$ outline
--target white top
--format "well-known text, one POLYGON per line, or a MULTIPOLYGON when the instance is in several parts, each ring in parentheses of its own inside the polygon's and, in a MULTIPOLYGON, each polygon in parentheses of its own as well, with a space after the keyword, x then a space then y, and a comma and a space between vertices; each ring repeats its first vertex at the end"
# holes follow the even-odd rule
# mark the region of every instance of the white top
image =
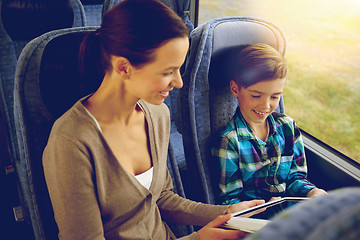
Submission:
POLYGON ((93 120, 100 131, 101 133, 102 131, 100 125, 96 119, 85 106, 85 109, 87 113, 91 118, 92 120, 93 118, 93 120))
POLYGON ((153 176, 153 167, 150 168, 150 169, 140 174, 136 175, 135 176, 135 177, 144 187, 148 189, 150 188, 153 176))

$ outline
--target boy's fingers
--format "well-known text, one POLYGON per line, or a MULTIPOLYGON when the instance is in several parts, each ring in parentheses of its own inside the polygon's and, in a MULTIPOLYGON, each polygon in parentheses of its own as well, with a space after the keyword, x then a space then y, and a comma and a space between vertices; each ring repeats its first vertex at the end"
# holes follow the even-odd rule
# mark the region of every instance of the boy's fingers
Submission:
POLYGON ((249 207, 251 207, 263 204, 265 203, 265 200, 261 200, 263 199, 259 200, 258 199, 256 200, 249 201, 250 205, 249 207))

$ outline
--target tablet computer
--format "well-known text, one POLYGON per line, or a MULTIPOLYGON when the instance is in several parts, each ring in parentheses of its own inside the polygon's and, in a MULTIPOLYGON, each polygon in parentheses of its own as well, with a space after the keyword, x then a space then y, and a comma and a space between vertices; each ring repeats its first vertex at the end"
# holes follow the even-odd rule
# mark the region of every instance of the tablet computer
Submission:
POLYGON ((232 213, 232 217, 229 221, 222 225, 222 227, 230 229, 235 229, 240 230, 251 233, 255 232, 263 227, 271 221, 269 219, 286 208, 290 207, 301 201, 309 199, 305 197, 285 197, 272 201, 259 205, 240 211, 232 213), (256 212, 263 210, 265 210, 259 213, 256 212))
POLYGON ((282 208, 286 208, 290 205, 292 205, 301 201, 309 199, 310 198, 304 197, 285 197, 259 205, 240 211, 231 214, 234 217, 242 216, 243 217, 248 214, 251 214, 259 210, 266 209, 266 211, 271 208, 277 206, 279 207, 280 206, 285 203, 287 205, 286 206, 282 208))

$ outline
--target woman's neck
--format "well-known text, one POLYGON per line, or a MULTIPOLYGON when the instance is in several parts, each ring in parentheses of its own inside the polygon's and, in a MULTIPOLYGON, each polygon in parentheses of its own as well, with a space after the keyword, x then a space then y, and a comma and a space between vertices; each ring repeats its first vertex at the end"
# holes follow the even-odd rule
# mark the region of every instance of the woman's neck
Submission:
POLYGON ((130 123, 134 117, 138 115, 141 110, 137 103, 139 99, 132 97, 128 96, 121 83, 121 81, 117 81, 117 84, 113 84, 118 80, 110 79, 106 75, 104 79, 98 90, 89 98, 84 103, 84 105, 95 118, 100 122, 107 124, 115 122, 121 123, 126 125, 130 123))

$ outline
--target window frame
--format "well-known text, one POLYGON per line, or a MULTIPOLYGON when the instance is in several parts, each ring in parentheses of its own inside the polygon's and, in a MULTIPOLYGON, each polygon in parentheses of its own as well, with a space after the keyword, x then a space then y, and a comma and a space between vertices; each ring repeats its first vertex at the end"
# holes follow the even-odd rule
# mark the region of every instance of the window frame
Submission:
POLYGON ((356 186, 360 186, 360 164, 354 160, 343 154, 319 139, 313 136, 300 128, 304 144, 309 173, 309 179, 318 185, 328 190, 344 187, 356 186), (321 175, 317 174, 321 171, 321 175))

